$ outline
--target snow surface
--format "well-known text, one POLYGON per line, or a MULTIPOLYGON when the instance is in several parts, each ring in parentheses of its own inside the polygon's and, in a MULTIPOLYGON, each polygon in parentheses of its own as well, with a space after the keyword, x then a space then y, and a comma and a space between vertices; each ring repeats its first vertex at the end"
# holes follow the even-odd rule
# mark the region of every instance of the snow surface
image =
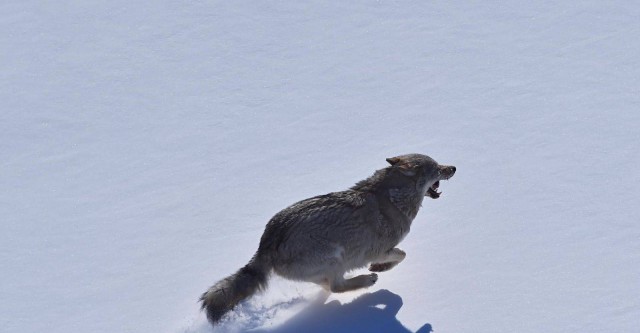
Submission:
POLYGON ((406 1, 287 1, 65 1, 49 2, 4 0, 0 6, 0 332, 218 332, 234 329, 261 332, 559 332, 636 332, 640 326, 640 151, 640 6, 634 1, 406 1), (316 298, 317 286, 275 279, 267 292, 245 303, 214 331, 199 311, 196 300, 207 287, 245 264, 256 249, 264 224, 277 211, 300 199, 346 188, 385 165, 384 158, 411 152, 424 153, 459 169, 455 177, 442 185, 442 198, 426 201, 402 247, 409 257, 369 290, 331 296, 324 305, 316 298))

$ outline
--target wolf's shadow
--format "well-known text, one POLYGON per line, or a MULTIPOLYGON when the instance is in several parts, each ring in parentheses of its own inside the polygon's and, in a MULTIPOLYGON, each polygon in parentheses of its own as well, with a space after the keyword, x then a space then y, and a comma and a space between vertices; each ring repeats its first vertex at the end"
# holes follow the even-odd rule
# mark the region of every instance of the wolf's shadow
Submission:
MULTIPOLYGON (((280 326, 262 330, 252 330, 252 332, 269 333, 324 333, 328 332, 339 333, 352 333, 356 332, 369 333, 379 332, 392 333, 413 333, 399 322, 396 316, 403 303, 401 297, 387 290, 380 290, 373 293, 365 294, 346 304, 341 304, 336 300, 322 305, 316 304, 310 306, 280 326)), ((430 333, 432 329, 431 325, 426 323, 415 333, 430 333)))

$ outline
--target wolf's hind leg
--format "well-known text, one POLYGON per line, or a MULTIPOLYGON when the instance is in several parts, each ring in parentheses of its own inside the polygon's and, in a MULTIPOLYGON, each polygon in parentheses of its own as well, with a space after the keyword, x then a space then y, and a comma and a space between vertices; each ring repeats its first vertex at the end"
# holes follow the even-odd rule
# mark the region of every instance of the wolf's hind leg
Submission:
POLYGON ((376 283, 377 279, 378 279, 377 274, 373 273, 371 274, 366 274, 357 276, 349 279, 345 279, 341 276, 336 277, 331 281, 329 285, 330 291, 336 293, 340 293, 355 290, 357 289, 369 287, 376 283))
POLYGON ((394 248, 386 252, 386 256, 379 261, 380 262, 375 262, 370 265, 368 269, 373 272, 381 272, 390 270, 402 261, 403 261, 406 256, 405 252, 397 248, 394 248))

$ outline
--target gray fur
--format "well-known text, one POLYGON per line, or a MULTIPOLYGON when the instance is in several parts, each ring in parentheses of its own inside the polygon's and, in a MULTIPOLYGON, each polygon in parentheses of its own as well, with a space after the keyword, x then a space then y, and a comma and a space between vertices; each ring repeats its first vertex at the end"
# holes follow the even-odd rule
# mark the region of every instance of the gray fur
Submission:
POLYGON ((273 272, 287 279, 317 283, 331 292, 341 292, 372 286, 377 280, 377 273, 367 274, 348 279, 343 278, 346 272, 369 265, 369 271, 378 272, 389 270, 403 260, 406 254, 395 247, 407 234, 425 196, 435 199, 441 195, 436 190, 440 180, 449 179, 455 172, 455 166, 441 166, 428 156, 417 154, 410 154, 387 159, 391 166, 378 170, 371 176, 347 190, 314 197, 296 203, 276 214, 267 224, 257 252, 247 265, 234 274, 218 282, 201 296, 202 306, 211 322, 215 323, 226 313, 234 308, 239 302, 266 287, 269 273, 273 272))

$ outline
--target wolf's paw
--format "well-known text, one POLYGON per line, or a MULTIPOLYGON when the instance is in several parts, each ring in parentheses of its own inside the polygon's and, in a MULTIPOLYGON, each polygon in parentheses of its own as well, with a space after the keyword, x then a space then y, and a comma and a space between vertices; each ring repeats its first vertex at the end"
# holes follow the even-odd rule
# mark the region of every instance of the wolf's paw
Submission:
POLYGON ((377 282, 378 278, 378 275, 375 273, 371 273, 373 274, 364 275, 367 277, 366 282, 366 287, 369 287, 373 285, 377 282))
POLYGON ((372 272, 382 272, 387 271, 394 267, 397 263, 391 262, 388 262, 384 263, 374 263, 369 266, 368 270, 372 272))

